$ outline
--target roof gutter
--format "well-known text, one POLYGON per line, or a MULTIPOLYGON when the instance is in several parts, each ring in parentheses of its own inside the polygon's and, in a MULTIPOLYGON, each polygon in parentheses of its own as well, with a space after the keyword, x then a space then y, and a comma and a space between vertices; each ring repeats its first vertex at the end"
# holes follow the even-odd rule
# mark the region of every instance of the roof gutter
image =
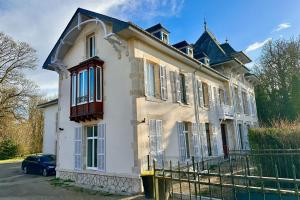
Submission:
POLYGON ((181 51, 170 45, 165 43, 159 39, 152 35, 136 25, 131 22, 128 22, 130 26, 129 27, 132 31, 136 31, 151 38, 153 40, 157 42, 162 46, 168 49, 165 50, 172 50, 170 51, 176 53, 176 56, 179 56, 178 55, 184 58, 189 61, 190 61, 191 64, 193 64, 193 68, 198 69, 196 70, 201 70, 214 76, 222 80, 229 80, 229 78, 219 72, 204 64, 194 58, 191 57, 181 51))

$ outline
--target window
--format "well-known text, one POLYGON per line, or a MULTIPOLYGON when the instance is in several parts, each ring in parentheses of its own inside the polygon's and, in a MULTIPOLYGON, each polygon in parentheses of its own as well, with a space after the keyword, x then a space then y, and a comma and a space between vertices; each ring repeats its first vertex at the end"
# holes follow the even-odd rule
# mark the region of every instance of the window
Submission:
POLYGON ((190 146, 190 142, 191 138, 190 140, 189 128, 189 124, 188 122, 184 122, 183 125, 183 131, 185 142, 186 154, 186 158, 189 159, 190 159, 191 155, 190 146))
POLYGON ((219 91, 219 99, 220 103, 219 101, 220 105, 224 105, 225 103, 225 95, 224 90, 220 88, 219 91))
POLYGON ((97 101, 102 101, 102 95, 103 91, 102 93, 103 86, 102 84, 103 84, 102 78, 103 78, 102 72, 102 68, 98 67, 96 69, 97 74, 95 75, 97 76, 96 79, 96 89, 97 97, 97 101))
POLYGON ((167 80, 166 67, 164 66, 160 66, 151 62, 146 62, 145 71, 145 90, 146 96, 151 97, 153 97, 164 100, 167 100, 168 96, 167 91, 167 80))
POLYGON ((76 78, 77 80, 76 74, 73 74, 72 77, 72 92, 71 96, 72 106, 75 106, 76 104, 76 97, 77 83, 76 85, 77 81, 76 78))
POLYGON ((238 89, 237 87, 234 88, 235 100, 235 107, 237 112, 240 113, 241 111, 241 104, 239 96, 238 89))
POLYGON ((148 96, 156 97, 155 96, 155 71, 154 69, 155 67, 153 63, 147 63, 147 75, 148 91, 148 96))
POLYGON ((82 103, 86 103, 87 101, 87 82, 88 84, 87 79, 87 70, 82 70, 84 71, 79 72, 79 76, 78 91, 78 97, 77 102, 78 104, 82 103))
POLYGON ((244 112, 244 114, 249 114, 249 106, 247 93, 244 91, 242 91, 242 97, 244 112))
POLYGON ((180 88, 181 97, 180 102, 184 104, 187 104, 186 91, 186 84, 185 75, 183 74, 179 74, 179 78, 180 88))
POLYGON ((168 34, 163 32, 162 33, 162 41, 168 44, 169 40, 168 38, 168 34))
POLYGON ((211 138, 210 129, 210 125, 209 123, 205 123, 205 129, 206 133, 207 145, 208 156, 212 156, 212 149, 211 138))
POLYGON ((193 49, 188 47, 187 50, 187 54, 191 57, 193 57, 193 49))
POLYGON ((209 93, 208 88, 209 88, 207 83, 202 83, 203 98, 204 106, 205 107, 207 107, 208 109, 209 105, 209 93))
POLYGON ((95 97, 96 97, 96 101, 102 101, 102 68, 100 67, 96 67, 92 66, 87 69, 85 69, 79 72, 78 75, 74 74, 71 77, 71 89, 72 87, 71 96, 71 105, 74 106, 90 102, 94 102, 95 97))
POLYGON ((94 78, 95 76, 94 69, 95 68, 91 67, 89 69, 89 101, 92 102, 94 101, 94 78))
POLYGON ((89 126, 91 127, 87 127, 87 145, 86 143, 87 151, 87 168, 94 169, 98 168, 97 167, 97 151, 98 139, 98 135, 97 126, 89 126))
POLYGON ((95 44, 95 35, 93 34, 87 37, 87 58, 90 58, 95 56, 96 55, 95 44))
POLYGON ((162 137, 162 120, 155 120, 151 119, 150 121, 149 119, 149 128, 150 150, 150 154, 152 157, 152 158, 157 160, 158 162, 158 164, 162 164, 163 156, 162 137))
POLYGON ((243 134, 242 128, 242 124, 238 124, 238 132, 240 140, 241 149, 244 149, 243 134))

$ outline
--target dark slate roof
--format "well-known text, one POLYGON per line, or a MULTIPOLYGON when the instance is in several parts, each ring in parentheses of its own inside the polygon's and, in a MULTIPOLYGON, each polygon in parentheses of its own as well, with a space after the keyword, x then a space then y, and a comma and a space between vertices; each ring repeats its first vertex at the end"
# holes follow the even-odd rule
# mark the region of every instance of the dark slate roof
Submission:
POLYGON ((201 53, 205 53, 209 58, 210 59, 210 63, 213 64, 223 62, 232 59, 231 56, 227 55, 226 53, 222 48, 219 43, 213 35, 213 34, 206 30, 205 31, 196 42, 194 45, 194 54, 196 55, 201 53))
POLYGON ((178 49, 189 46, 190 47, 192 47, 192 45, 191 45, 186 41, 185 40, 180 42, 179 42, 173 45, 172 46, 178 49))
POLYGON ((60 37, 57 41, 47 58, 43 65, 43 68, 46 69, 48 68, 48 64, 50 64, 51 60, 51 58, 55 52, 55 50, 58 46, 60 42, 61 39, 67 34, 70 29, 77 25, 77 20, 76 18, 78 13, 80 13, 88 17, 93 18, 97 18, 105 22, 108 22, 112 24, 112 32, 116 33, 124 29, 129 27, 129 23, 121 20, 104 15, 94 12, 85 9, 79 8, 78 8, 67 25, 60 37))
POLYGON ((166 31, 167 33, 171 33, 160 23, 157 24, 149 28, 148 28, 144 30, 150 33, 152 33, 158 30, 162 29, 166 31))
POLYGON ((208 57, 204 52, 202 52, 195 54, 196 53, 193 54, 194 58, 198 60, 204 58, 205 57, 209 58, 208 57))
POLYGON ((227 55, 232 55, 233 53, 237 53, 236 52, 231 46, 229 43, 224 43, 220 45, 222 49, 226 52, 227 55))

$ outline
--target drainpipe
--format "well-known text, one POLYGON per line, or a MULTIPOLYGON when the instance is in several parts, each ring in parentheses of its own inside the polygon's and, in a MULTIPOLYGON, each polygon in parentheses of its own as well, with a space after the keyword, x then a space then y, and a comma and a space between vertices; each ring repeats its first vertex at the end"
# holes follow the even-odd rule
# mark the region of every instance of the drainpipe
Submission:
MULTIPOLYGON (((198 128, 200 127, 199 113, 198 98, 197 100, 198 94, 196 86, 196 71, 198 70, 195 70, 192 75, 193 94, 194 100, 194 104, 195 118, 196 124, 198 128)), ((198 133, 200 137, 200 141, 201 155, 201 159, 203 159, 203 143, 202 139, 203 140, 200 132, 198 132, 198 133)), ((197 130, 199 131, 201 130, 197 130)))

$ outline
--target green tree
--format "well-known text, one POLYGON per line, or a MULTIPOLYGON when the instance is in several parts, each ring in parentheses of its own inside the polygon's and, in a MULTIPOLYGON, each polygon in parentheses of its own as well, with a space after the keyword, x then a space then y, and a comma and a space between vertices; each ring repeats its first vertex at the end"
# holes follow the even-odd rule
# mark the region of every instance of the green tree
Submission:
MULTIPOLYGON (((295 102, 292 97, 293 80, 293 75, 300 76, 300 38, 296 39, 292 38, 288 40, 281 39, 275 41, 271 41, 264 46, 262 52, 260 59, 260 65, 256 69, 256 73, 262 83, 256 88, 257 98, 258 115, 261 123, 270 124, 272 121, 285 119, 290 121, 294 121, 299 112, 295 110, 295 102)), ((294 90, 298 90, 295 87, 294 90)), ((298 93, 294 91, 293 93, 298 93)))

